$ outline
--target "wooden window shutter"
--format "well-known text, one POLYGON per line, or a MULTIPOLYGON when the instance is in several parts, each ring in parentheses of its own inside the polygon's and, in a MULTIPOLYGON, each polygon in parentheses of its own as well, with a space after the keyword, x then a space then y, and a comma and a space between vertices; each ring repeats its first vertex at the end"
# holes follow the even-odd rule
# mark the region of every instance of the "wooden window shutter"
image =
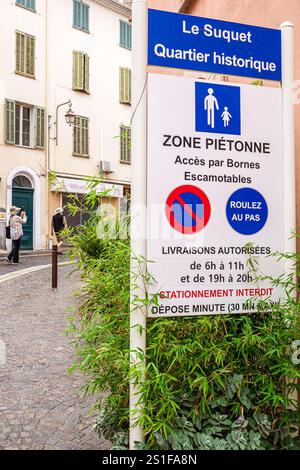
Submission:
POLYGON ((35 10, 36 8, 36 0, 30 0, 26 3, 28 3, 27 7, 32 10, 35 10))
POLYGON ((36 38, 21 32, 17 31, 16 34, 16 73, 27 75, 31 77, 35 77, 35 46, 36 38))
POLYGON ((80 27, 81 23, 81 5, 79 0, 73 0, 73 26, 76 27, 80 27))
POLYGON ((122 103, 131 104, 131 71, 129 68, 125 68, 121 67, 120 70, 120 102, 122 103))
POLYGON ((15 101, 7 99, 5 101, 5 142, 8 144, 15 144, 15 101))
POLYGON ((89 5, 81 3, 81 14, 82 22, 81 26, 82 30, 86 31, 87 33, 89 30, 89 5))
POLYGON ((75 123, 73 131, 73 155, 78 156, 83 156, 87 157, 89 154, 89 119, 80 116, 76 116, 75 123))
POLYGON ((27 34, 26 39, 26 69, 25 73, 29 74, 27 75, 35 76, 35 37, 29 36, 27 34))
POLYGON ((125 46, 126 42, 126 38, 125 37, 126 33, 125 28, 125 22, 121 20, 120 21, 120 44, 121 46, 125 46))
POLYGON ((132 74, 131 69, 128 69, 128 90, 129 99, 128 101, 130 105, 131 103, 131 98, 132 82, 132 74))
POLYGON ((16 72, 23 73, 25 73, 25 34, 24 34, 20 32, 16 32, 16 72))
POLYGON ((131 128, 128 126, 121 125, 120 128, 120 161, 124 163, 130 163, 131 161, 131 128))
POLYGON ((127 161, 130 162, 131 162, 131 128, 129 127, 127 127, 126 143, 127 145, 127 161))
POLYGON ((120 46, 130 49, 132 48, 132 25, 122 20, 120 20, 120 46))
POLYGON ((124 103, 124 68, 120 67, 119 72, 119 81, 120 97, 119 99, 120 103, 124 103))
POLYGON ((128 24, 128 48, 131 49, 132 49, 132 25, 130 24, 128 24))
POLYGON ((85 70, 85 66, 84 68, 85 62, 84 53, 76 51, 73 51, 73 89, 75 90, 79 90, 83 91, 84 90, 85 70))
POLYGON ((84 3, 80 0, 73 0, 73 27, 80 29, 84 31, 89 32, 89 5, 88 5, 84 3))
POLYGON ((82 143, 81 154, 85 156, 88 156, 89 154, 89 122, 88 118, 82 118, 82 127, 81 131, 82 137, 82 143))
POLYGON ((125 24, 125 45, 128 49, 130 47, 129 32, 129 28, 128 24, 125 24))
POLYGON ((36 107, 35 110, 35 145, 37 148, 44 149, 45 147, 45 108, 40 107, 36 107))
POLYGON ((89 88, 90 70, 90 58, 88 54, 84 54, 84 91, 87 93, 89 93, 89 88))
POLYGON ((83 141, 82 123, 82 118, 80 117, 77 119, 79 120, 78 133, 78 154, 81 155, 82 155, 83 141))
POLYGON ((78 53, 74 51, 73 52, 73 80, 72 88, 75 90, 77 88, 78 76, 78 62, 79 58, 78 57, 78 53))
POLYGON ((81 155, 81 118, 78 116, 76 116, 75 121, 73 133, 73 154, 79 156, 77 155, 81 155))
POLYGON ((31 10, 35 11, 36 7, 36 0, 16 0, 16 4, 19 5, 20 5, 31 10))

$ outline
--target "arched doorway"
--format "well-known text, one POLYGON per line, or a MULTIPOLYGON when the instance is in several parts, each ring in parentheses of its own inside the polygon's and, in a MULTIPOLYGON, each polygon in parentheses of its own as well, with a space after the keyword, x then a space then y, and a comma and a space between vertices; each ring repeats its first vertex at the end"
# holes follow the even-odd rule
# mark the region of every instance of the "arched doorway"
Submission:
POLYGON ((31 182, 27 176, 23 175, 18 175, 13 178, 12 184, 12 205, 19 207, 25 210, 27 214, 28 218, 28 222, 23 226, 23 234, 21 245, 21 250, 33 250, 33 227, 34 219, 33 221, 34 213, 34 190, 31 182))

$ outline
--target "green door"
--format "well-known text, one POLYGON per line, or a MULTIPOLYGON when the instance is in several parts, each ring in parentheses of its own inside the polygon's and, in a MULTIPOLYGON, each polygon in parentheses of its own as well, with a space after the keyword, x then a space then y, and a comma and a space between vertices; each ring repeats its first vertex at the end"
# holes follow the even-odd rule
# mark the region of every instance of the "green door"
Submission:
POLYGON ((23 232, 24 234, 22 238, 21 245, 21 250, 33 250, 33 196, 34 190, 31 188, 27 188, 13 187, 12 192, 12 204, 17 207, 23 208, 26 212, 28 219, 27 223, 23 225, 23 232))

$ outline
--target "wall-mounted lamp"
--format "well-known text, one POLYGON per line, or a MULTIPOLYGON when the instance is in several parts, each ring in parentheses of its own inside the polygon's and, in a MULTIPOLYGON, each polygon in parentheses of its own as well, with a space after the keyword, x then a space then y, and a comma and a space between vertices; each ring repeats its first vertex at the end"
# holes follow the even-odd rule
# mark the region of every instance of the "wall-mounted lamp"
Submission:
POLYGON ((69 126, 73 126, 75 123, 76 116, 72 109, 72 105, 70 102, 69 107, 69 109, 66 114, 65 117, 66 121, 69 126))
POLYGON ((72 107, 72 103, 70 99, 69 101, 59 104, 56 109, 56 122, 54 123, 55 127, 55 137, 52 139, 56 141, 56 145, 58 145, 58 133, 59 113, 59 108, 63 107, 64 106, 69 105, 69 109, 65 115, 66 122, 69 126, 73 126, 75 124, 76 114, 73 112, 72 107))

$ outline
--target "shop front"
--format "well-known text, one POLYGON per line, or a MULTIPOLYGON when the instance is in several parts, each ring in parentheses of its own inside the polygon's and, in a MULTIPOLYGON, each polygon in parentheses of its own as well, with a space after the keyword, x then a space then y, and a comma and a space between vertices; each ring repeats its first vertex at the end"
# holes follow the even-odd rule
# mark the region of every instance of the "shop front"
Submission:
POLYGON ((51 190, 52 196, 50 202, 50 212, 51 218, 55 211, 58 206, 64 208, 64 213, 69 227, 75 227, 81 225, 89 219, 91 212, 85 202, 84 195, 91 191, 96 191, 99 196, 99 204, 108 203, 112 205, 118 215, 123 212, 125 207, 128 207, 127 199, 128 197, 128 190, 123 185, 115 183, 101 182, 95 184, 92 178, 80 179, 57 176, 52 183, 51 190), (75 205, 79 208, 76 214, 68 209, 69 204, 75 205))

